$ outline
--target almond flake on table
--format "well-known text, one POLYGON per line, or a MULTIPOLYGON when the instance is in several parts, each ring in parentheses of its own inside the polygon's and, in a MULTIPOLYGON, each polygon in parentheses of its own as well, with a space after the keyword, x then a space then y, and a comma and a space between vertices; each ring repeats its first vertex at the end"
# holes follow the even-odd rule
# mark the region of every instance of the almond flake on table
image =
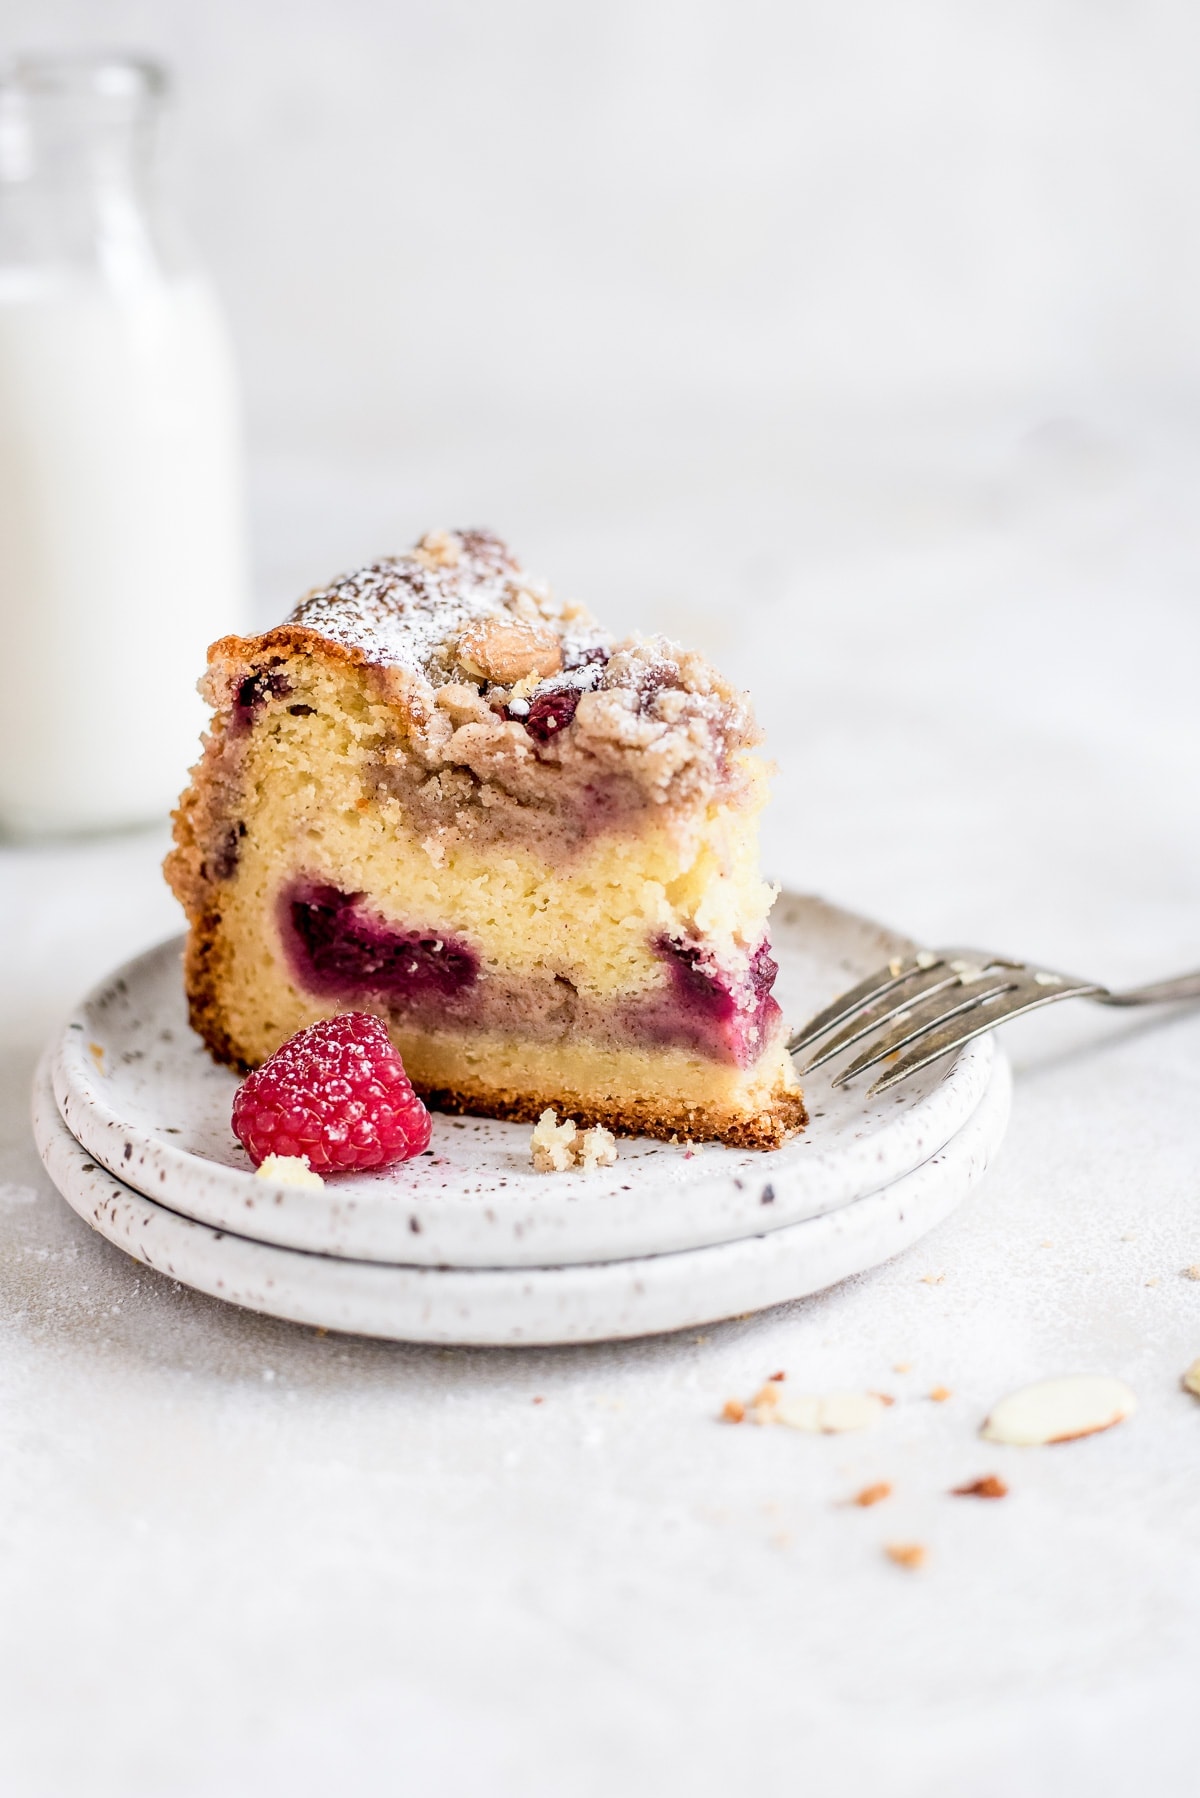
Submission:
POLYGON ((1193 1264, 1181 1270, 1182 1276, 1190 1280, 1196 1281, 1200 1281, 1200 1263, 1193 1264))
POLYGON ((1136 1408, 1136 1396, 1125 1383, 1113 1377, 1098 1375, 1070 1375, 1031 1384, 1001 1400, 992 1410, 981 1431, 986 1440, 1016 1446, 1040 1446, 1069 1441, 1108 1429, 1131 1415, 1136 1408))
POLYGON ((780 1397, 770 1404, 755 1405, 755 1421, 779 1424, 796 1430, 817 1433, 842 1433, 875 1426, 886 1408, 876 1394, 844 1392, 824 1395, 799 1394, 780 1397))
POLYGON ((943 1403, 949 1400, 953 1395, 952 1390, 942 1385, 937 1385, 929 1392, 929 1398, 932 1402, 939 1403, 943 1403))
POLYGON ((1200 1359, 1196 1359, 1186 1371, 1182 1377, 1182 1383, 1185 1389, 1200 1398, 1200 1359))

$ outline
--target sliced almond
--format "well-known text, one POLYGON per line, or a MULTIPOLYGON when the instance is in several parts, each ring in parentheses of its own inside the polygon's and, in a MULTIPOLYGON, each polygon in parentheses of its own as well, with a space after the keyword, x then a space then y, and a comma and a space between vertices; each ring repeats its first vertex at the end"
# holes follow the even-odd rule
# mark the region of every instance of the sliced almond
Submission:
POLYGON ((1183 1375, 1182 1382, 1185 1389, 1200 1398, 1200 1359, 1196 1359, 1183 1375))
POLYGON ((771 1420, 797 1430, 824 1433, 843 1433, 873 1426, 878 1422, 886 1407, 879 1397, 869 1393, 844 1392, 821 1396, 800 1394, 781 1396, 771 1408, 771 1420))
POLYGON ((822 1401, 817 1395, 794 1394, 775 1400, 764 1407, 766 1421, 783 1424, 787 1427, 798 1430, 819 1433, 822 1429, 821 1415, 822 1401))
POLYGON ((1038 1446, 1069 1441, 1107 1429, 1129 1417, 1136 1408, 1136 1397, 1126 1383, 1106 1375, 1072 1375, 1030 1384, 1000 1401, 993 1409, 980 1432, 989 1441, 1017 1446, 1038 1446))

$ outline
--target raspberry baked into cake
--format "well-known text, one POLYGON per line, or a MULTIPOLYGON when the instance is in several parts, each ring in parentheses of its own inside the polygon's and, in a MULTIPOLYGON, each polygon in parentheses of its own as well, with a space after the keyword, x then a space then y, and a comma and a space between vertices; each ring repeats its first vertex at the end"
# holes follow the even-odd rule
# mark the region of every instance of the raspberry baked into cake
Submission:
POLYGON ((226 637, 212 647, 204 690, 215 711, 202 758, 180 803, 166 875, 189 915, 186 979, 192 1022, 217 1060, 252 1069, 304 1026, 343 1010, 371 1011, 385 1022, 416 1090, 434 1106, 532 1122, 549 1106, 582 1125, 771 1149, 804 1126, 805 1110, 786 1047, 766 926, 773 893, 759 876, 756 825, 767 787, 748 701, 700 658, 659 639, 613 642, 580 605, 557 601, 491 533, 431 533, 408 556, 379 561, 304 597, 285 624, 252 638, 226 637))

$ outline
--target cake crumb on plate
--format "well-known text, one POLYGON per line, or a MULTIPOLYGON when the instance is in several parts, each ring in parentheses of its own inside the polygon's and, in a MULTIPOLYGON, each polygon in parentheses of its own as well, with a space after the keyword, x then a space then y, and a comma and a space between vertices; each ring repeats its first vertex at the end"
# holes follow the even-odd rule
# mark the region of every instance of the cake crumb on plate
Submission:
POLYGON ((306 1157, 267 1155, 255 1171, 255 1177, 278 1184, 307 1188, 323 1188, 325 1183, 321 1175, 312 1170, 306 1157))
POLYGON ((532 1131, 530 1146, 534 1169, 539 1172, 565 1172, 577 1168, 586 1172, 614 1164, 618 1157, 614 1135, 601 1124, 581 1132, 572 1120, 566 1119, 559 1125, 555 1110, 546 1108, 532 1131))

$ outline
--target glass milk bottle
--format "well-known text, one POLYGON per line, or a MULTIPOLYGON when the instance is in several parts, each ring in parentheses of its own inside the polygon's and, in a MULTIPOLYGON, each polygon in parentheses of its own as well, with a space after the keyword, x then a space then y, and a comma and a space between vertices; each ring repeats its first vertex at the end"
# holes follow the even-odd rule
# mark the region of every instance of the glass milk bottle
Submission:
POLYGON ((151 166, 166 83, 159 68, 134 59, 83 56, 24 58, 0 67, 0 737, 0 832, 30 834, 102 829, 165 817, 196 754, 204 711, 194 689, 211 639, 246 627, 246 581, 237 397, 233 367, 219 311, 202 275, 180 250, 154 195, 151 166))

